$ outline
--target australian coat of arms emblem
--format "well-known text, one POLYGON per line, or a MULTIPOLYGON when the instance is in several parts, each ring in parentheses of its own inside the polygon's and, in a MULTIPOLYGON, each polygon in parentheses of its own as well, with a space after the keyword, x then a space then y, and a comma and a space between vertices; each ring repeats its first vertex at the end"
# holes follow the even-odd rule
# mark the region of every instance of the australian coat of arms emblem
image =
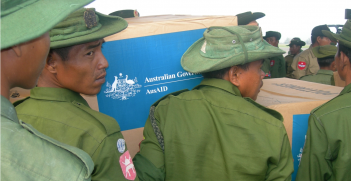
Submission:
POLYGON ((143 87, 142 86, 136 83, 138 82, 136 77, 133 79, 128 79, 128 75, 124 78, 122 72, 121 74, 120 72, 119 77, 115 76, 113 77, 115 78, 113 83, 111 84, 108 82, 106 82, 106 89, 104 92, 106 95, 106 97, 109 97, 113 99, 123 100, 127 100, 128 98, 133 97, 139 92, 140 92, 139 88, 143 87))

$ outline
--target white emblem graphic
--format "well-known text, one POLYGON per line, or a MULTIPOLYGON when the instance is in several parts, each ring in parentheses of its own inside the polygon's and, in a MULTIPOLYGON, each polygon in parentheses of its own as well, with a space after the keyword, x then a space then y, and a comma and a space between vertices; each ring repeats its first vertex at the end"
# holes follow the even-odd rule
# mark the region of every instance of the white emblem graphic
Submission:
POLYGON ((122 155, 121 154, 120 158, 119 162, 124 175, 126 179, 130 180, 134 180, 136 177, 136 173, 133 162, 130 156, 129 151, 127 151, 122 155))
POLYGON ((112 82, 112 86, 109 82, 106 82, 106 89, 104 92, 106 95, 106 97, 110 97, 113 99, 126 100, 131 97, 133 97, 141 90, 137 90, 143 86, 140 85, 136 83, 138 82, 136 77, 132 80, 133 79, 128 79, 128 75, 126 75, 126 78, 123 78, 123 74, 121 73, 120 72, 119 77, 115 76, 113 77, 115 78, 113 84, 112 82))
POLYGON ((118 151, 121 153, 124 153, 125 149, 125 140, 123 139, 118 139, 117 144, 118 151))

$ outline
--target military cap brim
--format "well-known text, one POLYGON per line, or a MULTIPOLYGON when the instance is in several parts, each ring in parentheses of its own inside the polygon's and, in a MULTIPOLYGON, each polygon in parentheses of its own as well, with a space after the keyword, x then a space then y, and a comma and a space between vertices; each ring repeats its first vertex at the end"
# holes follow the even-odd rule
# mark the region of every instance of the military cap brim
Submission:
POLYGON ((58 23, 68 16, 69 14, 93 1, 94 0, 39 0, 35 1, 27 1, 21 5, 21 4, 16 7, 11 8, 6 11, 4 5, 2 5, 1 16, 1 49, 5 49, 15 45, 29 41, 39 37, 50 30, 52 28, 58 23))
POLYGON ((124 18, 129 18, 138 17, 140 16, 138 11, 136 10, 118 10, 120 11, 116 11, 109 14, 109 15, 114 16, 118 16, 124 18))
POLYGON ((262 39, 261 33, 261 29, 256 26, 235 26, 231 28, 235 31, 240 32, 246 48, 247 50, 247 59, 245 58, 245 54, 239 41, 237 37, 233 36, 232 37, 228 36, 228 33, 221 35, 210 35, 206 36, 208 29, 204 32, 204 37, 195 42, 184 54, 181 59, 181 64, 184 70, 194 73, 202 73, 209 72, 222 69, 228 67, 236 65, 241 65, 255 61, 284 54, 285 51, 271 45, 262 39), (222 38, 219 41, 210 45, 214 51, 211 52, 206 52, 207 46, 204 49, 204 41, 209 41, 204 38, 206 37, 213 38, 222 38), (218 58, 211 58, 205 54, 217 54, 218 58), (231 44, 232 41, 235 42, 233 47, 231 44), (221 50, 222 47, 226 50, 221 50), (203 53, 204 50, 206 53, 203 53))
POLYGON ((282 35, 278 32, 272 31, 267 31, 266 34, 267 35, 262 38, 265 39, 269 37, 276 37, 277 40, 280 40, 281 36, 282 35))
POLYGON ((236 15, 238 19, 238 25, 246 25, 252 21, 256 20, 265 16, 265 14, 260 12, 255 12, 253 13, 249 11, 250 12, 247 12, 239 14, 236 15))
POLYGON ((289 42, 291 43, 287 46, 296 45, 300 46, 304 46, 307 44, 303 41, 298 41, 300 42, 289 42))
POLYGON ((335 34, 329 31, 324 30, 322 31, 324 35, 331 39, 333 41, 337 41, 342 44, 350 48, 351 48, 351 20, 347 20, 345 24, 342 29, 342 32, 339 34, 335 34))
POLYGON ((99 39, 102 39, 108 36, 119 32, 127 28, 128 24, 127 21, 120 17, 116 16, 110 16, 102 14, 98 12, 95 12, 98 17, 101 28, 96 31, 93 31, 87 34, 86 34, 79 36, 75 36, 71 38, 65 38, 57 40, 53 40, 53 38, 50 34, 51 38, 51 43, 50 47, 53 49, 59 48, 76 45, 90 42, 95 41, 99 39))

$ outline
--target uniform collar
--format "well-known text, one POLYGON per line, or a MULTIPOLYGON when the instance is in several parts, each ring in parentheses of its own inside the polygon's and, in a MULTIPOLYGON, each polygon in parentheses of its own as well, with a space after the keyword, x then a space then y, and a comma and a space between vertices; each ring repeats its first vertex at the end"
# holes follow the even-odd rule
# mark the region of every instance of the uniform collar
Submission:
POLYGON ((71 102, 75 101, 83 104, 89 107, 89 106, 85 99, 78 93, 68 89, 62 88, 41 87, 36 87, 32 89, 31 88, 30 97, 30 98, 42 100, 47 100, 65 102, 71 102))
POLYGON ((14 122, 19 123, 19 122, 16 111, 14 107, 9 100, 2 96, 1 97, 1 116, 4 117, 5 117, 10 120, 14 122))
MULTIPOLYGON (((197 89, 202 86, 209 86, 218 88, 230 93, 231 94, 242 97, 242 96, 238 88, 234 85, 228 81, 221 79, 207 79, 205 78, 199 85, 194 88, 195 89, 197 89)), ((245 100, 251 103, 257 107, 258 108, 264 111, 278 119, 278 120, 283 121, 283 119, 282 115, 278 112, 274 110, 270 109, 259 104, 250 98, 248 97, 244 97, 245 100)))
POLYGON ((349 84, 346 86, 345 87, 341 92, 340 95, 341 95, 351 92, 351 84, 349 84))
POLYGON ((316 58, 314 54, 313 55, 312 47, 313 49, 312 45, 312 43, 308 49, 309 50, 312 57, 312 58, 316 58))
POLYGON ((201 83, 193 89, 196 89, 202 86, 207 85, 205 86, 210 86, 218 88, 226 91, 234 95, 242 97, 241 96, 241 94, 238 88, 234 85, 228 81, 222 79, 208 78, 204 78, 201 83))
POLYGON ((333 71, 331 70, 325 70, 321 69, 319 70, 318 70, 317 74, 324 74, 329 75, 333 75, 333 71))

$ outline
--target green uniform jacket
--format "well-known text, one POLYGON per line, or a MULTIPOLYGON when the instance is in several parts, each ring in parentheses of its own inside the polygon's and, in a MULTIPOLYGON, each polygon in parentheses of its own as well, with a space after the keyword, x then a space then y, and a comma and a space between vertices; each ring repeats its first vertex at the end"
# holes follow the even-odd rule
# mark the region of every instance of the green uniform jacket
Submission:
POLYGON ((319 69, 320 69, 317 59, 314 55, 312 51, 312 44, 310 47, 294 57, 291 67, 293 70, 293 78, 298 79, 301 77, 305 75, 316 74, 319 69))
POLYGON ((270 69, 271 65, 270 67, 270 61, 267 57, 266 60, 265 58, 263 64, 261 68, 265 75, 264 79, 266 79, 271 78, 271 74, 270 69))
POLYGON ((303 76, 299 79, 302 80, 312 82, 324 84, 331 85, 335 85, 334 77, 333 75, 333 71, 329 70, 325 70, 321 69, 319 70, 318 70, 317 74, 313 75, 309 75, 303 76))
POLYGON ((292 71, 293 73, 293 70, 291 66, 292 63, 295 56, 290 54, 290 55, 285 56, 286 66, 286 77, 291 78, 293 78, 292 71))
POLYGON ((144 139, 141 144, 140 151, 134 158, 134 162, 140 180, 172 180, 176 181, 195 180, 221 181, 234 180, 290 180, 293 169, 293 160, 287 134, 282 121, 282 116, 277 112, 260 105, 251 99, 242 97, 238 88, 229 82, 221 79, 205 79, 192 90, 167 96, 155 103, 156 107, 154 115, 158 125, 164 137, 164 154, 161 148, 149 119, 147 121, 144 128, 144 139))
POLYGON ((90 181, 94 165, 89 155, 80 149, 61 143, 51 138, 46 136, 39 132, 30 125, 18 120, 15 109, 11 103, 5 97, 1 96, 1 181, 22 181, 26 180, 37 181, 90 181))
POLYGON ((15 103, 19 118, 30 124, 42 133, 66 144, 80 148, 89 154, 93 160, 95 165, 91 180, 98 180, 102 181, 113 180, 126 180, 123 174, 121 166, 119 162, 122 154, 127 152, 126 145, 124 150, 118 150, 117 143, 118 139, 124 140, 117 122, 111 117, 91 109, 85 100, 80 94, 67 89, 59 88, 37 87, 31 90, 31 96, 15 103))
POLYGON ((302 181, 306 180, 315 181, 322 181, 326 180, 331 181, 343 181, 351 179, 351 118, 350 116, 351 108, 350 104, 351 100, 351 85, 349 83, 337 97, 311 111, 311 114, 309 118, 308 128, 305 145, 297 175, 296 181, 302 181))
POLYGON ((270 62, 270 68, 271 78, 278 78, 285 77, 286 75, 286 65, 284 57, 281 55, 275 57, 269 58, 270 62))

